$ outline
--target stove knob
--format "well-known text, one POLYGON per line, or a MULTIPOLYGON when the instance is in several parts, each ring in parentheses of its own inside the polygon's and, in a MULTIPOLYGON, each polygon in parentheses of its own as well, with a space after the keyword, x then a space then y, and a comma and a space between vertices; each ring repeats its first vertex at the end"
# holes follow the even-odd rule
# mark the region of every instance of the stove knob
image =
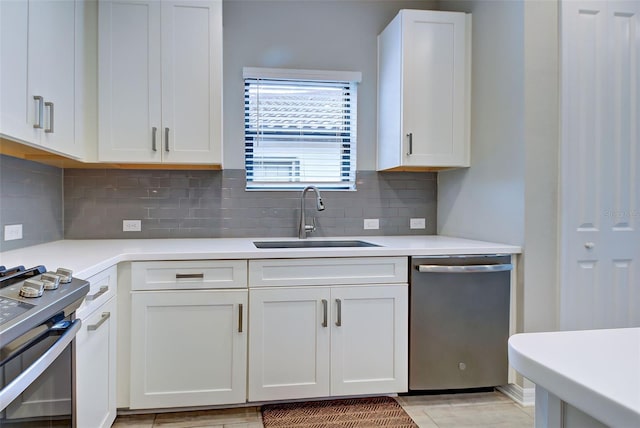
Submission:
POLYGON ((51 272, 46 272, 48 273, 45 273, 40 276, 40 280, 44 283, 44 289, 47 290, 54 290, 58 288, 60 281, 60 276, 51 272))
POLYGON ((56 270, 56 274, 60 276, 60 283, 64 284, 69 283, 72 281, 72 274, 73 274, 72 270, 63 268, 59 268, 56 270))
POLYGON ((20 287, 19 295, 23 297, 30 298, 36 298, 42 296, 44 289, 44 282, 37 280, 33 279, 25 280, 21 288, 20 287))

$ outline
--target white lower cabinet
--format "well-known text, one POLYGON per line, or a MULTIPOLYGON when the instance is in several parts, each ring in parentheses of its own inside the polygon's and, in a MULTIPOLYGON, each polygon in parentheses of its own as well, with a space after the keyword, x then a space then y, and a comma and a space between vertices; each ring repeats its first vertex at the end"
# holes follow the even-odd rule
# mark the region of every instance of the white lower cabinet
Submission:
POLYGON ((82 320, 82 326, 76 337, 75 349, 76 363, 76 374, 75 383, 76 393, 77 427, 111 427, 116 417, 116 391, 117 299, 116 295, 117 281, 117 268, 114 266, 99 273, 88 279, 91 284, 90 290, 83 303, 77 311, 76 316, 82 320))
POLYGON ((258 401, 346 395, 402 392, 407 390, 408 314, 408 285, 378 285, 287 287, 250 289, 249 390, 249 401, 258 401))
POLYGON ((116 417, 116 391, 115 387, 116 373, 116 298, 113 297, 88 316, 84 318, 82 327, 76 338, 76 369, 77 377, 76 386, 77 408, 77 427, 110 427, 116 417))
POLYGON ((241 290, 190 290, 132 291, 131 296, 131 348, 130 409, 163 408, 239 403, 246 402, 246 323, 247 289, 241 290))

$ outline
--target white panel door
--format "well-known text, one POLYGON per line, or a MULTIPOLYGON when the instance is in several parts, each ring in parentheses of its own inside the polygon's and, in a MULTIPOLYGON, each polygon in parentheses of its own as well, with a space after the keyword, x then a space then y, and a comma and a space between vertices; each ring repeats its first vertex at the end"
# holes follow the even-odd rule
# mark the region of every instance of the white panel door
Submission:
POLYGON ((403 136, 405 142, 402 155, 405 159, 408 166, 414 165, 447 166, 462 165, 467 161, 465 140, 466 120, 465 91, 466 61, 466 14, 452 12, 404 11, 403 20, 403 107, 403 136))
POLYGON ((637 130, 640 119, 640 3, 631 1, 610 2, 602 1, 564 1, 562 5, 562 125, 561 204, 562 214, 560 324, 561 329, 579 329, 640 326, 640 234, 638 230, 640 193, 638 170, 640 163, 640 135, 637 130))
POLYGON ((160 163, 162 150, 161 143, 161 72, 160 17, 161 3, 157 1, 117 0, 102 0, 99 4, 99 161, 160 163))
POLYGON ((199 163, 208 164, 221 162, 221 146, 222 132, 221 119, 222 97, 222 0, 173 0, 162 2, 162 146, 164 162, 175 163, 199 163))
POLYGON ((406 392, 408 387, 408 285, 395 285, 391 286, 338 287, 332 288, 331 295, 332 314, 331 323, 331 395, 369 394, 399 392, 406 392))
POLYGON ((116 333, 117 327, 116 306, 116 298, 112 297, 109 301, 97 308, 94 312, 83 319, 83 325, 76 338, 76 375, 77 427, 111 427, 116 417, 116 333))
POLYGON ((249 401, 256 401, 329 396, 330 391, 329 378, 329 346, 330 334, 328 302, 331 294, 327 287, 308 287, 310 288, 250 289, 249 392, 249 401))
POLYGON ((246 402, 246 315, 247 291, 192 290, 186 291, 132 292, 131 342, 130 408, 134 409, 178 407, 241 403, 246 402))

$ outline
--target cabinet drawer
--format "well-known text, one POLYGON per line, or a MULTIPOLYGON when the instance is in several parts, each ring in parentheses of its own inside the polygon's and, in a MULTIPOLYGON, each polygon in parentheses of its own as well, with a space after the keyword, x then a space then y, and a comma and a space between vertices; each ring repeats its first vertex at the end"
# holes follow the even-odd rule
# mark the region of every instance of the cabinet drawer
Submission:
POLYGON ((90 283, 90 290, 76 313, 77 318, 83 318, 116 294, 117 286, 117 266, 114 265, 87 279, 90 283))
POLYGON ((249 261, 249 287, 270 286, 315 285, 334 285, 390 283, 406 283, 408 275, 408 260, 404 257, 368 257, 364 258, 325 258, 319 259, 253 260, 249 261))
POLYGON ((220 261, 204 260, 202 261, 182 261, 136 262, 132 263, 132 290, 194 289, 242 288, 247 286, 247 260, 228 260, 220 261))

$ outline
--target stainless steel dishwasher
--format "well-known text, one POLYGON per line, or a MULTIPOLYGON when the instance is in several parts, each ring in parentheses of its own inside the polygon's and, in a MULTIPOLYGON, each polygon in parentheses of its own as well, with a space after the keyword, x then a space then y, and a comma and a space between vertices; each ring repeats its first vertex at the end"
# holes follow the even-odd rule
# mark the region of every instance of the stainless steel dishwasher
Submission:
POLYGON ((509 333, 510 279, 512 267, 510 255, 465 255, 461 256, 415 257, 411 258, 410 300, 409 389, 413 391, 480 388, 508 384, 508 370, 507 342, 509 333))

